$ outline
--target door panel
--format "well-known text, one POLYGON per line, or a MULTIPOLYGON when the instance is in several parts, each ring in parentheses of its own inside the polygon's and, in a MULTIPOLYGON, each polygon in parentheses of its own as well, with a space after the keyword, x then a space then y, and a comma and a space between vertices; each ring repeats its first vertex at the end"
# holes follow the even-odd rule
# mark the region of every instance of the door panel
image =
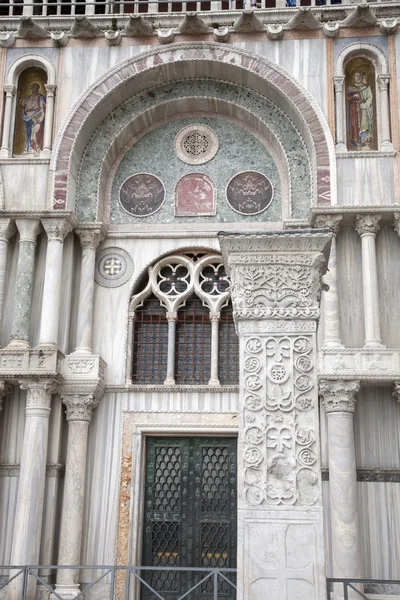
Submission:
MULTIPOLYGON (((147 447, 144 538, 143 543, 143 565, 218 568, 236 568, 236 438, 147 438, 147 447)), ((201 573, 191 573, 165 571, 148 573, 145 580, 167 600, 175 600, 201 579, 201 573)), ((212 597, 213 587, 210 579, 188 596, 188 600, 208 600, 212 597)), ((219 597, 231 600, 234 596, 231 586, 219 578, 219 597)), ((142 586, 142 600, 152 600, 156 598, 154 593, 142 586)))

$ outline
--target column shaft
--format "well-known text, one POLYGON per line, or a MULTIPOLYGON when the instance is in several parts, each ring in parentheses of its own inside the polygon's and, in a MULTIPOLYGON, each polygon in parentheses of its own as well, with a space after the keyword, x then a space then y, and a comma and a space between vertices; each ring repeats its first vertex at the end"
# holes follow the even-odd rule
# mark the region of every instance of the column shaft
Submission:
MULTIPOLYGON (((11 565, 38 565, 42 524, 46 468, 47 447, 51 398, 53 383, 32 380, 21 382, 21 388, 27 390, 26 411, 26 419, 21 459, 21 464, 11 554, 11 565)), ((22 578, 18 577, 9 586, 8 600, 20 600, 22 596, 22 578)), ((35 600, 36 580, 31 577, 28 584, 27 600, 35 600)))
POLYGON ((380 146, 381 150, 393 150, 393 146, 391 141, 390 124, 390 118, 389 97, 388 93, 389 85, 389 75, 379 75, 378 78, 378 84, 380 91, 380 98, 381 120, 381 142, 380 146))
POLYGON ((133 354, 134 334, 134 329, 135 315, 130 315, 128 318, 127 346, 126 357, 126 362, 125 383, 128 385, 132 384, 132 366, 133 368, 132 361, 133 354))
POLYGON ((165 385, 175 385, 175 347, 176 331, 177 313, 167 313, 168 325, 168 343, 167 366, 167 374, 165 382, 164 381, 165 385))
POLYGON ((346 139, 345 118, 344 112, 345 112, 344 106, 345 107, 343 95, 344 83, 344 77, 334 77, 335 95, 335 102, 336 124, 336 149, 339 151, 346 151, 347 149, 346 139))
POLYGON ((211 326, 211 377, 210 375, 209 385, 219 385, 218 371, 219 345, 219 314, 210 314, 211 326))
POLYGON ((365 346, 382 346, 380 328, 379 299, 378 288, 378 281, 375 240, 379 225, 380 215, 357 215, 357 223, 356 228, 361 238, 363 294, 364 312, 365 346))
POLYGON ((5 285, 5 279, 7 263, 7 252, 9 240, 15 232, 15 227, 13 223, 10 219, 1 219, 0 222, 0 329, 1 327, 2 318, 3 312, 3 308, 5 285))
POLYGON ((42 313, 39 340, 39 345, 48 345, 57 346, 61 292, 63 249, 63 241, 71 229, 69 222, 65 220, 55 220, 50 219, 42 221, 48 237, 44 286, 43 290, 42 313))
POLYGON ((54 97, 56 86, 48 84, 45 86, 47 91, 46 104, 46 116, 44 130, 43 151, 42 149, 41 156, 43 158, 47 158, 51 156, 52 142, 53 121, 54 115, 54 103, 55 99, 54 97))
POLYGON ((4 116, 3 123, 2 144, 0 152, 0 158, 8 158, 10 155, 10 134, 12 114, 13 97, 15 93, 15 86, 3 86, 6 93, 4 116))
POLYGON ((35 259, 36 239, 40 226, 40 220, 17 219, 16 224, 20 235, 15 292, 11 330, 11 340, 10 344, 29 347, 29 341, 30 321, 34 271, 35 259))

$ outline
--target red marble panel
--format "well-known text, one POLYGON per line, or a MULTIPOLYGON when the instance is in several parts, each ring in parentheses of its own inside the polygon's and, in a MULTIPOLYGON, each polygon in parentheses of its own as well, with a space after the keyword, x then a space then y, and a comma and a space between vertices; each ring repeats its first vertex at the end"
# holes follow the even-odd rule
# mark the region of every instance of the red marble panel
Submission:
POLYGON ((191 173, 181 178, 175 189, 175 216, 209 216, 215 214, 216 206, 216 195, 215 184, 207 175, 199 173, 191 173))

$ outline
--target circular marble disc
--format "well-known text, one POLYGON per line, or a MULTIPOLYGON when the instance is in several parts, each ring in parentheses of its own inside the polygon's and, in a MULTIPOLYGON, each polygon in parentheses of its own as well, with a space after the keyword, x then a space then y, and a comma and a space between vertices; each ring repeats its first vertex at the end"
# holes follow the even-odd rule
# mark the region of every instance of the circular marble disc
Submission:
POLYGON ((229 182, 226 193, 228 202, 232 209, 237 212, 244 215, 256 215, 266 210, 270 204, 273 198, 273 187, 268 178, 261 173, 252 171, 247 171, 236 174, 229 182))

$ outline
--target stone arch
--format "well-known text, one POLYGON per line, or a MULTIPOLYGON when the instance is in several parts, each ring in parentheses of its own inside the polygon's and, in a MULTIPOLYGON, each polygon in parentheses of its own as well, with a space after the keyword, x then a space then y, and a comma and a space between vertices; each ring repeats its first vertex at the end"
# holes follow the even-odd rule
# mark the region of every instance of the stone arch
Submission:
POLYGON ((184 79, 210 78, 244 85, 250 89, 270 99, 281 107, 297 127, 304 139, 314 166, 313 171, 314 187, 313 202, 325 204, 336 203, 334 145, 326 120, 320 108, 308 92, 283 69, 268 59, 241 49, 208 42, 193 42, 154 48, 127 60, 110 70, 86 91, 67 116, 56 140, 51 165, 52 176, 51 203, 54 209, 63 209, 69 206, 73 207, 73 192, 78 175, 80 162, 84 153, 87 143, 107 114, 131 96, 158 84, 184 79))
POLYGON ((56 85, 56 70, 53 64, 44 56, 37 54, 28 54, 18 58, 10 65, 5 78, 5 85, 16 85, 20 74, 24 70, 31 67, 38 67, 43 69, 47 74, 47 85, 56 85))
POLYGON ((383 51, 378 47, 372 44, 357 42, 348 45, 340 52, 336 60, 335 67, 335 76, 338 77, 343 76, 346 63, 353 58, 357 56, 364 56, 373 62, 376 70, 379 75, 389 75, 388 61, 383 51))

